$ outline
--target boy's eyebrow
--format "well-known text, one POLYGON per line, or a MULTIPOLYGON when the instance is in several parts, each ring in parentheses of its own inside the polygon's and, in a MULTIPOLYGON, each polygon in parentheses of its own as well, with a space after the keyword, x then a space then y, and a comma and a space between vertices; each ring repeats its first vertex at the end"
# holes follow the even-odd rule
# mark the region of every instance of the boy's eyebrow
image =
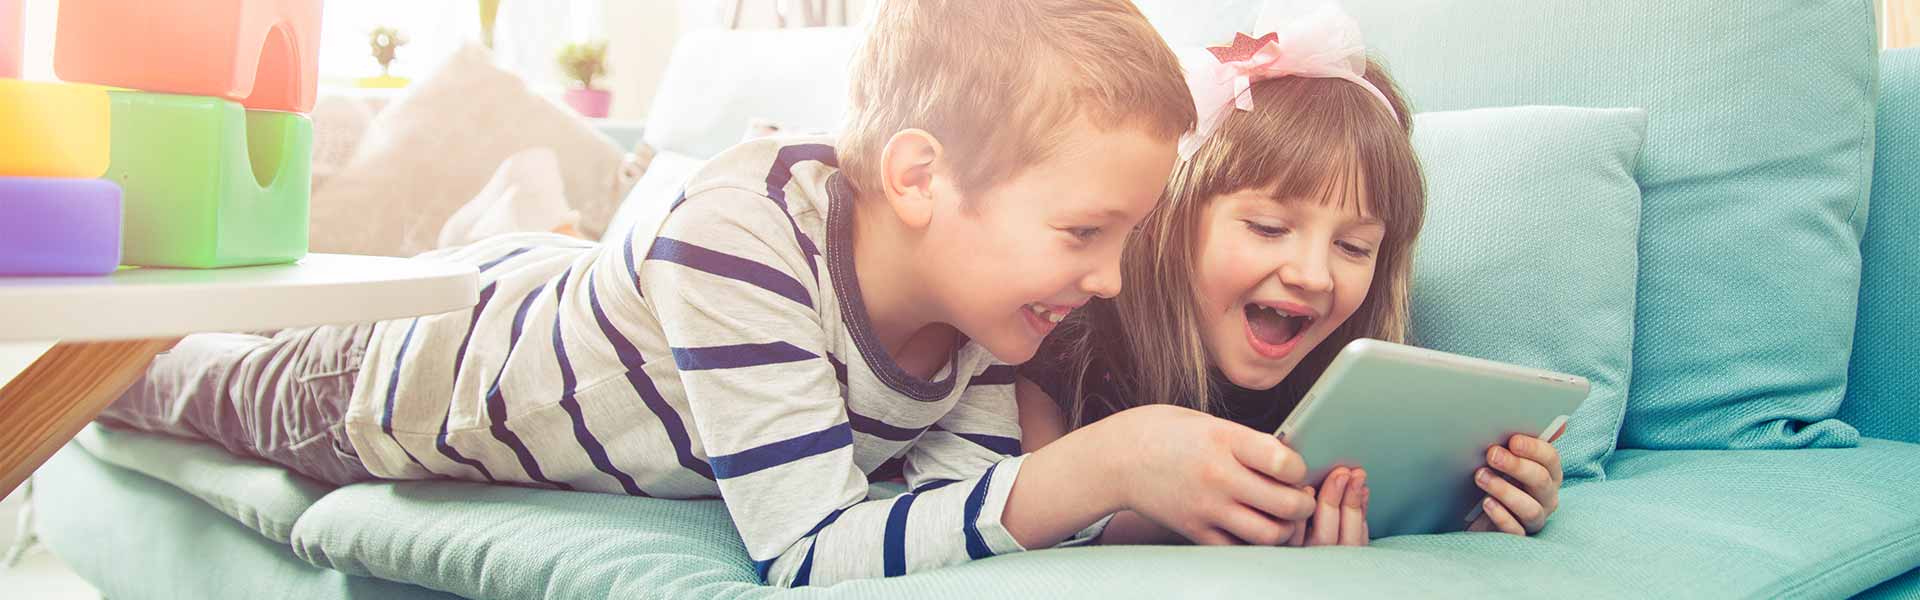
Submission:
POLYGON ((1119 220, 1124 218, 1128 215, 1125 211, 1115 208, 1110 208, 1106 209, 1091 209, 1078 212, 1082 216, 1100 220, 1119 220))

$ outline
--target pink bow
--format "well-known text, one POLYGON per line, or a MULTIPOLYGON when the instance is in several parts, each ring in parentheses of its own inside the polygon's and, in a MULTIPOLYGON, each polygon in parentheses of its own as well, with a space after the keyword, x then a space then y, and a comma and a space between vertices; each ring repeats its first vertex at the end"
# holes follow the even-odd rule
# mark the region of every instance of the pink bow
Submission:
POLYGON ((1183 158, 1190 158, 1217 126, 1229 105, 1240 110, 1252 110, 1254 101, 1248 89, 1254 82, 1289 76, 1343 79, 1358 84, 1378 98, 1394 118, 1399 118, 1384 94, 1364 77, 1367 61, 1365 47, 1357 22, 1329 2, 1287 23, 1287 28, 1255 38, 1237 32, 1231 46, 1207 48, 1209 54, 1187 53, 1181 57, 1187 68, 1187 82, 1194 98, 1198 117, 1195 132, 1182 138, 1179 149, 1183 158))

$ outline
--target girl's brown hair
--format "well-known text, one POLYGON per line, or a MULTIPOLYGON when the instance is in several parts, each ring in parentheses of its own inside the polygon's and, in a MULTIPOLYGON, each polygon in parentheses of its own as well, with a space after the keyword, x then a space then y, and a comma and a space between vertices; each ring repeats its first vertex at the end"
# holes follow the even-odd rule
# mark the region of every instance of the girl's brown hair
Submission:
POLYGON ((1256 82, 1250 89, 1255 107, 1252 111, 1228 110, 1217 128, 1195 153, 1176 167, 1165 192, 1165 200, 1130 239, 1123 258, 1124 289, 1107 311, 1094 311, 1062 331, 1071 398, 1062 399, 1073 427, 1132 406, 1163 402, 1207 411, 1219 388, 1202 340, 1192 277, 1197 236, 1204 210, 1213 199, 1245 190, 1271 189, 1276 197, 1338 203, 1352 202, 1332 191, 1358 175, 1365 193, 1365 210, 1387 225, 1371 285, 1359 309, 1321 343, 1275 388, 1277 401, 1297 402, 1346 343, 1362 337, 1398 342, 1408 340, 1412 246, 1424 220, 1425 184, 1410 141, 1411 113, 1390 77, 1371 60, 1364 77, 1388 97, 1393 113, 1363 87, 1341 79, 1285 77, 1256 82), (1119 398, 1102 398, 1103 406, 1087 407, 1084 382, 1099 345, 1118 344, 1127 372, 1113 374, 1126 379, 1119 398))

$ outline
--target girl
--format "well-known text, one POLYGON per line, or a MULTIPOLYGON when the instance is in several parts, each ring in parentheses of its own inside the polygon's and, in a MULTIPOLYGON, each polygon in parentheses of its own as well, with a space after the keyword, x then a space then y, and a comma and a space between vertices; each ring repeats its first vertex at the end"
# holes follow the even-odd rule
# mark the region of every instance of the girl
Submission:
MULTIPOLYGON (((1124 289, 1114 300, 1096 300, 1060 327, 1024 371, 1019 391, 1025 444, 1039 448, 1064 432, 1148 404, 1171 404, 1229 420, 1261 432, 1273 432, 1347 342, 1364 337, 1400 342, 1407 339, 1411 248, 1423 221, 1424 183, 1409 139, 1411 116, 1389 76, 1366 57, 1351 19, 1328 6, 1279 33, 1253 38, 1237 34, 1235 44, 1186 61, 1201 120, 1169 182, 1167 201, 1136 230, 1123 257, 1124 289)), ((1556 506, 1561 474, 1555 449, 1537 438, 1516 435, 1504 446, 1491 447, 1474 480, 1489 496, 1470 531, 1537 532, 1556 506)), ((1318 492, 1312 520, 1289 528, 1288 545, 1366 545, 1366 472, 1342 467, 1329 474, 1318 492)), ((1177 541, 1175 533, 1200 542, 1219 538, 1123 512, 1103 535, 1106 543, 1177 541)))

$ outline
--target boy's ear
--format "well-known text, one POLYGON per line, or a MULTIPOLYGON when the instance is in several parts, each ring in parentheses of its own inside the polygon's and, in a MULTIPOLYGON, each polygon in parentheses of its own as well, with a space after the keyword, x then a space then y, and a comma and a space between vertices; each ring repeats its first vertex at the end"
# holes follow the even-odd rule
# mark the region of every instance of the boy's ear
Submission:
POLYGON ((894 134, 882 149, 880 160, 880 181, 883 194, 891 208, 906 225, 915 229, 924 228, 930 223, 936 205, 935 192, 935 166, 942 156, 943 147, 931 133, 918 129, 907 129, 894 134))

